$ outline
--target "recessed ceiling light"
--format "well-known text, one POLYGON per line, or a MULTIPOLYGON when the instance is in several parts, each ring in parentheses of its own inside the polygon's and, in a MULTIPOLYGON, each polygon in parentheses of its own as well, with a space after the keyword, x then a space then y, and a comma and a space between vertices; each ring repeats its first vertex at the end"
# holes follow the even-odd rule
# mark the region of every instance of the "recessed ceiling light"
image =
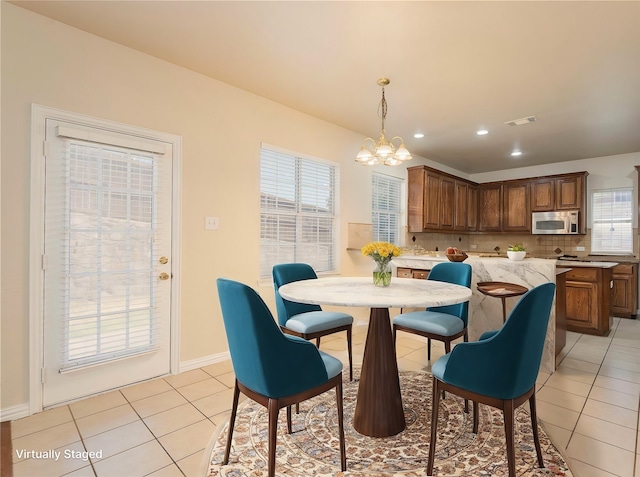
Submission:
POLYGON ((488 130, 483 129, 476 131, 476 134, 481 136, 482 135, 486 135, 488 134, 488 130))
POLYGON ((511 156, 515 156, 514 157, 522 155, 522 152, 520 151, 515 151, 511 153, 511 156))
POLYGON ((422 133, 416 133, 415 135, 414 133, 414 138, 415 138, 419 139, 424 137, 424 134, 422 133))

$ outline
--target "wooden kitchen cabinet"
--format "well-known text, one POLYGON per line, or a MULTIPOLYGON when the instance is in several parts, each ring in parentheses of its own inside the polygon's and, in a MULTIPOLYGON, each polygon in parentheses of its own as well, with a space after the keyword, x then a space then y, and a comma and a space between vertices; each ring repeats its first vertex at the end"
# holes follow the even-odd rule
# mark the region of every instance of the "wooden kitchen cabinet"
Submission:
POLYGON ((415 269, 399 267, 397 269, 397 277, 401 278, 405 278, 426 279, 430 271, 431 270, 423 269, 415 269))
POLYGON ((611 289, 611 303, 613 316, 628 318, 635 317, 637 309, 638 292, 638 280, 637 276, 638 270, 638 264, 632 263, 620 263, 613 268, 612 275, 613 285, 611 289))
POLYGON ((422 232, 439 231, 448 232, 468 230, 467 226, 468 214, 468 199, 467 192, 469 186, 475 186, 475 184, 446 173, 442 173, 426 166, 415 166, 408 169, 408 232, 422 232))
POLYGON ((453 230, 456 213, 455 188, 455 180, 448 177, 442 176, 440 179, 440 201, 441 205, 439 223, 440 221, 440 230, 453 230))
POLYGON ((586 173, 582 174, 576 174, 558 178, 555 181, 555 210, 580 210, 584 211, 586 187, 585 186, 585 179, 586 173))
POLYGON ((553 211, 555 208, 555 179, 551 178, 541 178, 532 180, 530 185, 531 197, 531 212, 553 211))
POLYGON ((478 231, 478 186, 474 185, 469 185, 467 190, 468 194, 467 205, 467 231, 478 231))
POLYGON ((611 294, 610 285, 612 277, 612 268, 588 267, 580 267, 569 270, 566 274, 566 316, 567 330, 582 333, 598 335, 605 335, 609 333, 612 324, 611 309, 611 294))
POLYGON ((531 232, 530 184, 528 181, 510 182, 503 184, 502 190, 503 200, 502 223, 502 231, 507 232, 531 232))
POLYGON ((481 184, 479 187, 478 207, 479 213, 479 221, 478 230, 482 232, 502 232, 502 185, 497 183, 490 183, 488 184, 481 184))
POLYGON ((467 221, 468 223, 468 209, 469 203, 468 184, 462 181, 455 181, 454 190, 454 204, 455 202, 454 210, 455 212, 453 229, 459 231, 466 231, 468 228, 467 221))

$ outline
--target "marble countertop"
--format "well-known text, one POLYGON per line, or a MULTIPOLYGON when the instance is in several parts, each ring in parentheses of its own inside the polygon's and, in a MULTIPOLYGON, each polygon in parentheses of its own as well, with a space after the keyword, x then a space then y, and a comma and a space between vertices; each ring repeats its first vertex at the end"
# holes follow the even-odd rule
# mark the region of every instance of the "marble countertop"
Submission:
POLYGON ((556 261, 556 267, 561 268, 612 268, 619 264, 617 262, 607 262, 585 261, 559 260, 556 261))

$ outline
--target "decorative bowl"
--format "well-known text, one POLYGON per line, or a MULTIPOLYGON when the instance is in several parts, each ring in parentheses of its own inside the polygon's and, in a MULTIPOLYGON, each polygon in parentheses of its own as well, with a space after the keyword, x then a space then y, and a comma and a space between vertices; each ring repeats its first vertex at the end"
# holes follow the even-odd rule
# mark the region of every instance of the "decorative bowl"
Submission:
POLYGON ((508 258, 512 260, 519 261, 520 261, 524 259, 526 255, 526 251, 509 251, 508 249, 507 254, 508 258))
POLYGON ((450 260, 448 261, 457 262, 462 262, 468 258, 467 254, 463 252, 464 253, 458 254, 446 254, 447 258, 450 260))

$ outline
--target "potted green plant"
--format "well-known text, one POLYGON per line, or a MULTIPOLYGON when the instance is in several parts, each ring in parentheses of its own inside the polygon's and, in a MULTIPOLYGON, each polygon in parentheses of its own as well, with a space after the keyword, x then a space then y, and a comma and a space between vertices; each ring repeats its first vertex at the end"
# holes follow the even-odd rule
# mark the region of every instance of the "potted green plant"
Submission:
POLYGON ((509 245, 507 250, 507 254, 509 259, 519 261, 524 259, 526 255, 526 250, 522 244, 517 244, 513 245, 509 245))

